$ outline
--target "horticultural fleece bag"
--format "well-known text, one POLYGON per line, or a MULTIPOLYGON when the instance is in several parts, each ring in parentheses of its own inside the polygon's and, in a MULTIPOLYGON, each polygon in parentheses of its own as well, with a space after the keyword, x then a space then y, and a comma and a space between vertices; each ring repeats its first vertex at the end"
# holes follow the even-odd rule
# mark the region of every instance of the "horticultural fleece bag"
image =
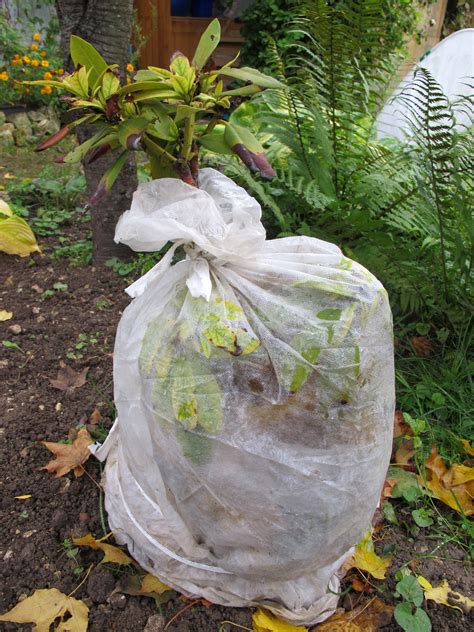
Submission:
POLYGON ((376 507, 390 456, 394 402, 394 380, 391 315, 385 290, 376 278, 361 266, 345 257, 335 245, 305 236, 266 241, 259 204, 231 180, 213 169, 202 169, 199 190, 173 178, 140 184, 129 211, 120 218, 115 239, 138 251, 159 251, 169 240, 174 244, 158 265, 126 290, 134 299, 125 311, 118 327, 114 359, 115 400, 119 418, 97 456, 108 459, 105 472, 106 509, 117 541, 126 545, 141 566, 181 592, 228 606, 263 606, 297 625, 325 620, 336 607, 339 584, 336 573, 367 528, 376 507), (172 266, 173 253, 182 245, 186 256, 172 266))

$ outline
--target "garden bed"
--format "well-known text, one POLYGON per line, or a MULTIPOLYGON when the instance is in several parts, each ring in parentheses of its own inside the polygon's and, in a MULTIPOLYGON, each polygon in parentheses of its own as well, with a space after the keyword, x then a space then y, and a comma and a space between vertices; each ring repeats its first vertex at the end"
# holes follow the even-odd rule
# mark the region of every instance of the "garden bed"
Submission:
MULTIPOLYGON (((99 463, 91 458, 85 465, 87 474, 77 478, 70 474, 57 479, 41 469, 52 457, 40 441, 63 441, 73 436, 79 425, 87 424, 96 437, 103 438, 113 422, 112 353, 116 326, 129 299, 123 291, 128 281, 111 268, 96 270, 90 266, 69 267, 66 260, 52 258, 61 238, 69 238, 72 243, 83 238, 88 226, 75 219, 64 222, 57 234, 39 238, 44 253, 25 259, 0 255, 2 308, 14 313, 12 319, 1 323, 2 339, 14 344, 3 348, 1 362, 1 398, 6 404, 0 429, 1 531, 2 584, 0 612, 5 612, 36 589, 53 587, 84 601, 89 607, 89 630, 95 632, 112 630, 132 632, 161 630, 146 621, 160 612, 152 598, 112 594, 125 575, 138 572, 133 568, 99 563, 103 553, 87 549, 73 550, 71 538, 91 532, 97 539, 104 535, 101 499, 99 463), (61 361, 78 372, 88 367, 86 383, 69 393, 53 387, 50 380, 56 378, 61 361), (96 409, 101 413, 100 422, 91 425, 91 415, 96 409)), ((349 610, 377 596, 386 603, 396 603, 394 574, 405 563, 436 585, 446 578, 451 587, 469 595, 469 569, 463 548, 440 530, 414 530, 410 509, 400 501, 394 501, 400 527, 382 522, 376 536, 378 550, 391 549, 394 556, 386 581, 370 581, 361 593, 353 590, 341 597, 340 605, 349 610)), ((167 628, 170 632, 201 632, 237 630, 225 620, 251 628, 251 611, 196 603, 176 595, 160 608, 165 622, 178 615, 167 628)), ((435 632, 473 630, 474 619, 456 610, 429 602, 425 607, 435 632)), ((21 177, 21 155, 18 168, 10 161, 0 166, 0 182, 7 171, 21 177)), ((30 625, 4 624, 5 630, 30 630, 30 625)), ((392 621, 382 629, 392 631, 401 629, 392 621)))

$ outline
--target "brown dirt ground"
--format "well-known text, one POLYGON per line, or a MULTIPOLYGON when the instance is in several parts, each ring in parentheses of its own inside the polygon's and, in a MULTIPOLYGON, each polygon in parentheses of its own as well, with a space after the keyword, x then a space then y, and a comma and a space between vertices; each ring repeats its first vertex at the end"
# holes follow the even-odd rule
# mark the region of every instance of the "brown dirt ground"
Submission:
MULTIPOLYGON (((109 269, 69 268, 64 260, 52 260, 45 254, 26 259, 0 255, 0 308, 14 312, 13 320, 0 323, 1 339, 16 342, 22 350, 1 347, 0 486, 0 612, 5 612, 36 589, 54 587, 85 601, 90 609, 90 632, 141 632, 150 616, 159 613, 153 599, 143 597, 110 595, 124 572, 113 565, 96 565, 102 555, 96 551, 84 549, 77 554, 77 562, 66 555, 63 540, 89 532, 99 537, 103 536, 99 511, 100 465, 91 458, 86 465, 87 475, 78 478, 68 475, 57 479, 40 469, 49 461, 49 453, 39 442, 43 440, 58 441, 66 439, 70 430, 87 421, 94 408, 98 407, 104 417, 103 428, 109 428, 113 420, 112 355, 115 328, 128 299, 123 290, 128 282, 109 269), (61 360, 78 370, 89 366, 88 383, 70 394, 54 389, 47 379, 56 375, 61 360), (93 335, 94 341, 79 351, 84 356, 76 360, 67 359, 67 353, 73 352, 81 334, 93 335), (67 285, 67 290, 55 292, 50 298, 42 298, 42 292, 58 281, 67 285), (81 585, 85 572, 76 575, 73 570, 79 565, 86 569, 92 564, 94 569, 81 585), (14 324, 20 325, 21 333, 14 335, 8 328, 14 324), (14 497, 31 493, 31 498, 20 500, 14 497)), ((396 555, 387 582, 376 582, 378 589, 362 596, 353 591, 341 598, 341 605, 348 609, 378 594, 384 602, 393 602, 394 573, 402 564, 413 559, 420 559, 417 569, 435 585, 445 577, 452 587, 467 595, 472 588, 462 550, 453 543, 441 547, 430 557, 424 557, 436 548, 437 542, 426 537, 408 538, 406 528, 385 526, 379 534, 383 544, 396 544, 396 555)), ((216 632, 225 620, 251 628, 251 610, 194 604, 166 628, 171 632, 216 632)), ((472 631, 474 620, 458 611, 429 602, 426 607, 435 632, 472 631)), ((177 596, 160 608, 167 622, 188 603, 177 596)), ((4 630, 31 630, 29 625, 4 624, 4 630)), ((401 630, 394 622, 382 629, 388 631, 401 630)), ((75 227, 68 227, 63 233, 74 237, 75 227)), ((240 629, 224 624, 222 632, 240 629)), ((41 241, 51 246, 55 239, 49 238, 41 241)))

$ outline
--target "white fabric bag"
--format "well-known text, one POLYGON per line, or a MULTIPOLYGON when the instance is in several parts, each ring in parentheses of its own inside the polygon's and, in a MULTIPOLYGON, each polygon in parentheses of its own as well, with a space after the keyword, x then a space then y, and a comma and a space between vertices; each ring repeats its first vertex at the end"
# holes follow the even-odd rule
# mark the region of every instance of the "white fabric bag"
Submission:
POLYGON ((336 607, 339 582, 336 573, 367 528, 375 511, 390 457, 394 406, 394 379, 391 314, 385 289, 365 268, 344 257, 336 245, 303 236, 266 241, 259 204, 231 180, 213 169, 202 169, 199 190, 172 178, 139 185, 130 209, 119 221, 115 239, 141 251, 159 250, 168 240, 175 244, 159 264, 127 290, 135 298, 123 315, 118 328, 114 358, 115 400, 119 418, 97 456, 108 461, 105 470, 106 510, 117 541, 126 544, 141 566, 181 592, 228 606, 263 606, 296 625, 324 621, 336 607), (171 266, 173 252, 183 244, 187 257, 171 266))

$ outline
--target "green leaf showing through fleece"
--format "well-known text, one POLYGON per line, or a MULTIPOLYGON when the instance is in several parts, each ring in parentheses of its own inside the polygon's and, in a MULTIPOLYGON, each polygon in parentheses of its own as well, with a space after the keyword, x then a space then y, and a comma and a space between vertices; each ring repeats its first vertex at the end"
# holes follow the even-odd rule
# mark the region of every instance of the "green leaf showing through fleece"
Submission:
POLYGON ((221 28, 218 20, 214 19, 206 29, 200 39, 193 58, 192 63, 198 70, 202 69, 218 45, 220 40, 221 28))
POLYGON ((85 67, 87 71, 90 71, 89 80, 91 87, 94 87, 103 72, 107 70, 108 66, 104 59, 92 45, 78 36, 72 34, 70 41, 70 53, 75 67, 80 65, 85 67))
POLYGON ((197 403, 195 393, 195 382, 192 370, 191 362, 181 358, 177 358, 173 363, 169 373, 169 377, 171 384, 171 395, 173 411, 176 419, 187 429, 192 429, 196 427, 198 422, 197 415, 197 403))
POLYGON ((242 328, 232 328, 220 321, 204 329, 203 334, 208 341, 213 345, 230 353, 235 356, 245 355, 253 352, 260 346, 260 342, 255 338, 251 336, 242 328))
POLYGON ((276 79, 267 75, 266 75, 255 69, 247 67, 243 67, 239 68, 224 68, 217 72, 220 74, 252 83, 260 87, 277 89, 285 88, 285 85, 276 79))
POLYGON ((333 308, 329 308, 319 311, 316 315, 317 317, 323 320, 335 321, 340 320, 341 315, 342 311, 341 309, 333 308))
POLYGON ((431 632, 432 628, 430 620, 428 616, 424 610, 420 608, 415 608, 414 613, 412 603, 405 602, 397 605, 394 612, 395 620, 405 632, 431 632))
MULTIPOLYGON (((290 391, 293 393, 297 392, 303 385, 311 374, 313 370, 312 367, 302 364, 297 366, 294 372, 290 387, 290 391)), ((301 352, 301 356, 306 360, 312 364, 315 364, 321 351, 320 347, 312 347, 301 352)))
POLYGON ((410 602, 416 606, 421 606, 423 599, 423 591, 420 585, 415 577, 411 575, 405 575, 396 585, 396 590, 399 595, 406 601, 410 602))

